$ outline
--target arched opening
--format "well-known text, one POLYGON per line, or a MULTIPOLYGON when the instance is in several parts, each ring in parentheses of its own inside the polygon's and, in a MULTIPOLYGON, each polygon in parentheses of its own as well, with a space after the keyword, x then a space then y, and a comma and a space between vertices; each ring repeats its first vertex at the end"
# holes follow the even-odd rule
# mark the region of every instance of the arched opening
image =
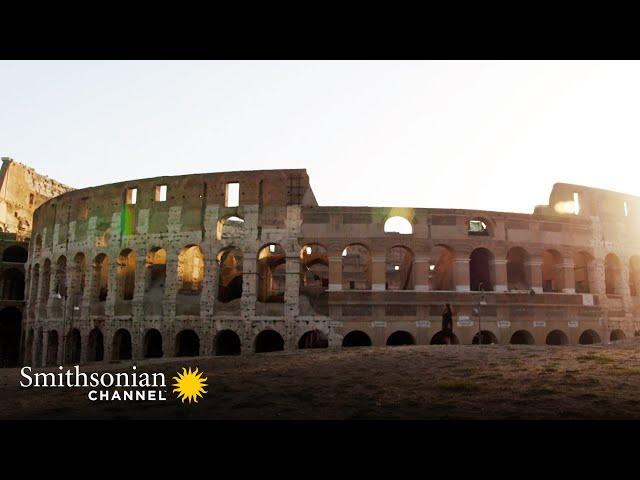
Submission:
POLYGON ((589 329, 584 331, 579 338, 579 344, 583 345, 587 345, 601 343, 601 339, 597 332, 593 330, 589 329))
POLYGON ((511 336, 510 343, 514 345, 534 345, 535 341, 533 335, 529 332, 525 330, 518 330, 511 336))
POLYGON ((159 303, 163 301, 166 278, 166 269, 167 257, 166 250, 162 248, 156 247, 148 251, 145 261, 145 287, 144 298, 145 302, 159 303))
POLYGON ((405 218, 400 216, 394 216, 389 218, 385 221, 384 228, 384 232, 388 233, 411 234, 413 233, 413 230, 411 222, 405 218))
POLYGON ((557 293, 562 291, 563 286, 562 281, 562 257, 558 251, 554 250, 547 250, 542 253, 542 263, 541 267, 542 273, 542 280, 543 292, 553 292, 557 293))
POLYGON ((631 296, 638 296, 640 289, 640 256, 636 255, 630 256, 629 265, 629 287, 631 296))
POLYGON ((112 356, 112 360, 128 360, 132 358, 132 347, 131 336, 128 330, 124 329, 118 329, 114 335, 113 341, 112 356))
POLYGON ((576 252, 574 255, 574 268, 575 290, 576 293, 586 294, 590 293, 589 270, 592 260, 591 256, 585 252, 576 252))
POLYGON ((103 302, 106 301, 108 292, 108 284, 109 272, 108 257, 104 254, 98 254, 94 260, 94 276, 95 294, 93 299, 99 302, 103 302))
POLYGON ((99 328, 95 327, 89 334, 88 341, 88 355, 87 357, 88 361, 104 361, 104 338, 102 333, 99 328))
POLYGON ((414 278, 413 269, 414 257, 413 253, 409 248, 402 246, 394 246, 387 252, 386 263, 386 290, 413 290, 414 286, 414 278))
POLYGON ((506 262, 507 278, 507 287, 509 291, 516 290, 529 290, 530 286, 529 277, 526 266, 529 258, 527 251, 520 247, 512 247, 507 253, 506 262))
POLYGON ((192 330, 183 330, 176 336, 176 356, 181 357, 192 357, 199 356, 199 338, 197 334, 192 330))
POLYGON ((470 255, 469 269, 470 275, 470 289, 473 291, 493 291, 493 255, 487 248, 476 248, 470 255))
POLYGON ((389 336, 386 342, 387 347, 388 346, 415 345, 415 340, 413 336, 410 332, 404 331, 396 331, 389 336))
POLYGON ((605 258, 605 291, 607 295, 622 295, 621 282, 621 271, 619 258, 614 254, 610 253, 605 258))
POLYGON ((217 239, 219 240, 242 237, 244 233, 244 219, 236 216, 228 216, 218 221, 217 230, 217 239))
POLYGON ((81 353, 81 335, 79 330, 74 328, 69 333, 67 336, 65 350, 65 363, 78 364, 80 363, 81 353))
POLYGON ((367 347, 372 345, 372 342, 370 338, 365 332, 355 330, 350 332, 343 338, 342 345, 344 347, 367 347))
POLYGON ((23 300, 24 298, 25 284, 24 275, 18 268, 9 268, 2 273, 2 300, 23 300))
POLYGON ((328 289, 329 277, 329 266, 327 250, 323 245, 317 244, 306 244, 301 251, 301 285, 300 292, 309 296, 317 297, 323 293, 328 289))
POLYGON ((237 333, 229 329, 225 329, 217 333, 215 340, 215 355, 221 356, 222 355, 239 355, 241 352, 241 341, 237 333))
POLYGON ((135 287, 136 253, 130 249, 125 249, 120 254, 118 258, 117 282, 121 300, 127 301, 133 299, 135 287))
POLYGON ((23 247, 18 245, 14 245, 7 248, 3 251, 2 260, 3 262, 24 263, 27 261, 28 254, 27 250, 23 247))
POLYGON ((441 245, 436 245, 432 250, 432 263, 428 266, 429 272, 429 279, 431 290, 442 291, 450 291, 455 290, 454 279, 454 253, 452 249, 447 246, 441 245))
POLYGON ((60 294, 64 298, 67 294, 67 258, 63 255, 58 258, 56 263, 56 267, 54 275, 54 293, 60 294))
POLYGON ((328 348, 328 339, 326 335, 321 331, 317 329, 306 332, 302 335, 298 342, 298 349, 328 348))
POLYGON ((475 218, 468 221, 468 235, 485 236, 490 236, 489 223, 486 219, 482 218, 475 218))
POLYGON ((615 329, 611 331, 610 336, 610 340, 611 342, 616 341, 621 341, 626 339, 626 335, 625 334, 622 330, 618 329, 615 329))
POLYGON ((156 329, 149 329, 146 333, 144 337, 143 346, 144 353, 144 358, 159 358, 163 357, 163 353, 162 336, 160 332, 156 329))
POLYGON ((483 330, 475 334, 472 340, 473 345, 481 344, 483 345, 498 344, 497 338, 493 332, 485 330, 483 330))
POLYGON ((563 345, 568 345, 569 341, 567 335, 563 331, 559 330, 553 330, 547 335, 546 340, 546 344, 554 346, 563 345))
POLYGON ((178 263, 178 279, 179 289, 181 293, 195 292, 200 293, 204 276, 204 256, 200 247, 196 245, 191 245, 183 248, 179 254, 178 263))
POLYGON ((255 340, 255 353, 263 353, 284 350, 284 341, 282 337, 279 333, 274 330, 264 330, 258 334, 255 340))
POLYGON ((230 247, 220 251, 217 256, 218 266, 218 301, 226 303, 236 299, 241 298, 243 289, 243 256, 242 251, 238 248, 230 247))
POLYGON ((51 261, 46 258, 43 264, 41 285, 41 289, 39 297, 39 302, 41 309, 41 315, 43 312, 46 316, 46 311, 44 307, 46 306, 49 296, 50 292, 51 270, 51 261))
POLYGON ((19 350, 21 338, 21 331, 22 315, 19 309, 12 307, 7 307, 0 311, 0 367, 14 367, 18 365, 19 359, 19 350))
POLYGON ((262 302, 277 303, 284 303, 284 295, 286 276, 286 255, 284 250, 279 244, 269 244, 261 248, 258 254, 257 266, 258 278, 258 301, 262 302))
MULTIPOLYGON (((443 331, 438 331, 432 338, 430 344, 433 345, 446 345, 447 343, 446 341, 447 333, 443 331)), ((454 333, 450 333, 450 344, 458 344, 460 343, 457 337, 454 333)))
POLYGON ((55 366, 58 362, 57 357, 58 353, 59 343, 58 332, 54 330, 50 330, 48 333, 47 347, 46 360, 46 366, 55 366))
POLYGON ((358 244, 353 244, 345 247, 342 253, 342 274, 343 290, 371 290, 371 259, 369 251, 364 245, 358 244))

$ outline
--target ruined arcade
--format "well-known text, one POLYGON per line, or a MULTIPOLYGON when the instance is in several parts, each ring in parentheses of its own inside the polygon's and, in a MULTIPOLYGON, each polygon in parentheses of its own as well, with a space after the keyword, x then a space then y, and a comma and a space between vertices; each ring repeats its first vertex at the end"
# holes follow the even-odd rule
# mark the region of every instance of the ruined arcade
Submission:
POLYGON ((236 354, 323 347, 441 343, 440 327, 443 304, 452 304, 456 340, 460 344, 480 343, 553 345, 607 342, 633 336, 640 328, 638 313, 640 282, 640 198, 619 193, 568 184, 554 184, 547 206, 536 206, 532 214, 450 209, 318 206, 305 170, 262 170, 150 178, 63 192, 35 209, 26 269, 25 308, 20 340, 20 363, 40 366, 157 357, 236 354))

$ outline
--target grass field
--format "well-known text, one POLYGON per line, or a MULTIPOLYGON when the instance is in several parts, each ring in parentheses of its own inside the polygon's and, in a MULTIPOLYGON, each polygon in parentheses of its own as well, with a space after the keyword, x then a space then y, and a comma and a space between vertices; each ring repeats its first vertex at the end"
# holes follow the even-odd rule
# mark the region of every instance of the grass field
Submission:
MULTIPOLYGON (((640 341, 634 339, 609 345, 547 347, 543 346, 418 346, 312 350, 233 357, 207 357, 148 360, 136 362, 139 371, 166 373, 168 381, 183 367, 200 367, 208 378, 208 393, 196 404, 181 404, 168 386, 168 400, 163 402, 91 402, 87 396, 89 388, 21 388, 19 369, 0 369, 0 419, 65 419, 74 418, 135 419, 181 419, 190 418, 260 420, 287 419, 321 420, 326 419, 401 419, 405 420, 448 419, 640 419, 640 341)), ((82 366, 82 371, 131 371, 132 362, 82 366)))

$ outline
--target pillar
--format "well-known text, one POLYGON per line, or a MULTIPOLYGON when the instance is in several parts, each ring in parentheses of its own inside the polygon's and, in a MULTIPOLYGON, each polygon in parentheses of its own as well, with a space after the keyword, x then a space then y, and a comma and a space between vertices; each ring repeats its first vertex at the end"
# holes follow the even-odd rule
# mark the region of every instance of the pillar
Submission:
POLYGON ((429 278, 429 271, 430 259, 428 255, 416 255, 414 261, 414 290, 419 291, 430 291, 429 278))
POLYGON ((528 272, 530 288, 537 293, 543 293, 542 278, 542 258, 538 255, 531 255, 528 261, 525 262, 525 266, 528 272))
POLYGON ((253 319, 255 316, 255 306, 257 299, 257 252, 253 251, 248 251, 243 256, 243 290, 241 300, 241 311, 244 319, 253 319))
POLYGON ((469 262, 470 260, 468 252, 456 252, 454 260, 454 278, 455 290, 466 292, 470 291, 470 279, 469 262))
POLYGON ((375 291, 382 291, 386 290, 386 257, 383 255, 379 255, 373 256, 372 254, 371 260, 372 264, 372 268, 371 289, 375 291))
POLYGON ((285 305, 285 317, 291 318, 299 315, 299 302, 300 280, 300 257, 295 252, 291 255, 287 254, 285 268, 286 266, 285 289, 284 297, 285 305))
POLYGON ((329 280, 328 291, 342 291, 342 257, 340 253, 336 255, 329 255, 329 280))
POLYGON ((490 261, 490 266, 493 272, 493 283, 494 291, 499 292, 507 292, 507 270, 506 266, 507 262, 506 259, 494 259, 490 261))
POLYGON ((561 274, 562 284, 562 293, 575 294, 575 267, 573 259, 564 259, 561 265, 561 269, 562 275, 561 274))

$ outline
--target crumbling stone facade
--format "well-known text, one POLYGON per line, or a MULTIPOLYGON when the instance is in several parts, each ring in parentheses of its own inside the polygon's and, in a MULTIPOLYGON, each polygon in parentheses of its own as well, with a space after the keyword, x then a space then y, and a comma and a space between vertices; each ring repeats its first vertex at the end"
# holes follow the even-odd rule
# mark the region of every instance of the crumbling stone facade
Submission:
POLYGON ((26 282, 26 318, 21 341, 24 363, 44 365, 164 356, 233 354, 332 346, 442 343, 441 314, 445 302, 453 307, 455 340, 461 344, 482 343, 576 344, 615 340, 634 335, 639 328, 638 312, 640 285, 640 198, 569 184, 555 184, 548 205, 536 207, 533 215, 471 210, 318 206, 304 169, 217 173, 143 179, 72 191, 46 202, 35 211, 26 282))

